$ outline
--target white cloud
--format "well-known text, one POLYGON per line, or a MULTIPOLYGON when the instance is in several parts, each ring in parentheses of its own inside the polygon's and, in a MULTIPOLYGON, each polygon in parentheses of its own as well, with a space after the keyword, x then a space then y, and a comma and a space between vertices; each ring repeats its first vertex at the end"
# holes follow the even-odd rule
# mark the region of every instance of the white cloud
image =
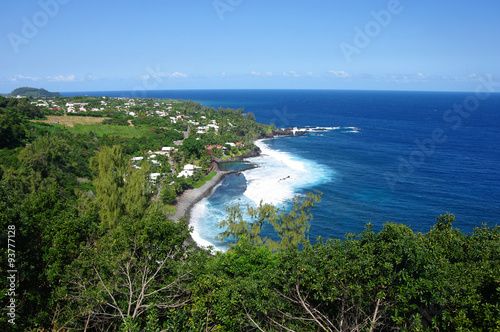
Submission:
POLYGON ((88 81, 94 81, 99 80, 99 78, 93 75, 90 74, 86 76, 85 80, 88 81))
POLYGON ((347 78, 352 76, 352 75, 344 71, 338 71, 333 70, 329 71, 329 72, 338 78, 347 78))
POLYGON ((59 75, 57 76, 47 76, 46 79, 47 81, 54 82, 66 82, 75 81, 76 79, 74 75, 62 76, 64 75, 59 75))
POLYGON ((38 81, 43 80, 39 77, 35 77, 20 75, 14 75, 14 76, 9 79, 9 80, 14 82, 23 81, 38 81))
POLYGON ((155 81, 160 82, 163 80, 167 78, 187 78, 188 76, 187 74, 180 72, 176 72, 168 74, 169 73, 153 72, 151 74, 147 74, 139 76, 139 80, 146 81, 152 79, 157 80, 155 81))
POLYGON ((301 76, 294 71, 289 71, 287 72, 283 72, 282 75, 286 77, 299 77, 301 76))
POLYGON ((268 71, 265 71, 264 75, 265 73, 265 76, 270 77, 274 76, 273 75, 273 73, 268 71))
POLYGON ((311 71, 309 71, 305 74, 309 77, 315 78, 319 78, 320 76, 321 75, 315 74, 311 71))
POLYGON ((179 72, 175 72, 170 74, 169 73, 169 78, 187 78, 188 76, 187 74, 179 72))
POLYGON ((260 72, 252 71, 249 73, 254 76, 261 76, 261 73, 260 72))

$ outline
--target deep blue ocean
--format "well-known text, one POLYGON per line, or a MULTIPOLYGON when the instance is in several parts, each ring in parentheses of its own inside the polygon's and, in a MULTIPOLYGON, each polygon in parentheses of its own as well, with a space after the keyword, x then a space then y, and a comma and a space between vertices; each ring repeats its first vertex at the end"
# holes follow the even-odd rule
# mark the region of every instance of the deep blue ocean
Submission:
MULTIPOLYGON (((261 166, 238 175, 230 175, 215 189, 211 196, 199 202, 191 212, 191 222, 195 230, 193 237, 201 244, 225 248, 224 244, 216 243, 213 239, 220 230, 215 225, 224 218, 226 205, 243 204, 256 204, 261 200, 282 206, 288 198, 314 190, 322 192, 322 201, 313 211, 314 218, 310 230, 310 238, 341 238, 347 233, 359 233, 369 221, 378 231, 385 222, 396 222, 405 224, 420 232, 428 232, 439 215, 448 212, 455 214, 457 220, 455 226, 467 233, 483 223, 499 224, 500 203, 500 94, 484 94, 448 92, 345 91, 335 90, 176 90, 147 92, 147 97, 195 100, 206 106, 239 108, 254 113, 258 122, 269 124, 274 123, 278 128, 316 126, 333 128, 327 131, 257 142, 263 152, 262 156, 250 160, 261 166)), ((133 92, 84 92, 90 96, 134 96, 133 92)), ((67 96, 83 93, 62 93, 67 96)))

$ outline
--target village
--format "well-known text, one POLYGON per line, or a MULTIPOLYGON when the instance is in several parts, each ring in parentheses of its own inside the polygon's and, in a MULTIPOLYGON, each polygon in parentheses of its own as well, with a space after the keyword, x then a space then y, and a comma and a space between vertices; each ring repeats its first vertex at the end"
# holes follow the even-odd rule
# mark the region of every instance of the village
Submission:
POLYGON ((167 203, 172 203, 176 197, 189 188, 196 187, 197 183, 215 176, 218 170, 218 163, 241 158, 255 149, 252 141, 271 131, 269 127, 255 123, 253 116, 244 115, 241 110, 206 108, 192 101, 174 100, 170 99, 103 97, 78 96, 74 97, 42 98, 29 102, 42 110, 44 114, 52 119, 57 115, 57 120, 48 122, 52 125, 62 126, 64 119, 74 119, 75 125, 71 130, 97 133, 111 128, 120 131, 133 131, 137 137, 123 142, 132 168, 139 170, 146 166, 149 179, 157 194, 170 193, 169 197, 163 200, 167 203), (78 124, 78 119, 94 119, 98 124, 78 124), (154 139, 147 139, 134 132, 147 130, 146 136, 154 135, 154 139))

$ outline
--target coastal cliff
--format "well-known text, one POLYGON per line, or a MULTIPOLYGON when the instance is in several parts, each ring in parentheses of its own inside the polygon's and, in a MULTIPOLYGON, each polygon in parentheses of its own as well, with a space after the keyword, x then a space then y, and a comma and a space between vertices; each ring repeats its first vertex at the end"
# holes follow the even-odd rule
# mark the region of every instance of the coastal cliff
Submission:
POLYGON ((220 158, 213 158, 213 161, 217 163, 218 164, 232 162, 241 161, 247 158, 257 157, 260 155, 261 151, 259 147, 255 147, 255 148, 248 152, 242 155, 224 159, 220 158))
POLYGON ((296 129, 289 127, 285 129, 277 129, 270 133, 266 134, 260 136, 259 139, 270 139, 275 137, 284 136, 298 136, 307 134, 309 132, 306 130, 302 130, 295 128, 296 129))

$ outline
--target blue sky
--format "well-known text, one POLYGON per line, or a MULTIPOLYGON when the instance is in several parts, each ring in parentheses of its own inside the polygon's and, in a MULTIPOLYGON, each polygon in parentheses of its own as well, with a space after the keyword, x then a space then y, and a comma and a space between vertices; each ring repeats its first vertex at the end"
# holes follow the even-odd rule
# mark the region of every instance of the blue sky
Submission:
POLYGON ((174 0, 100 0, 20 0, 4 2, 0 14, 0 92, 5 93, 21 86, 43 87, 51 91, 83 91, 247 88, 254 89, 348 89, 474 91, 480 78, 490 74, 494 81, 500 81, 500 0, 461 1, 399 0, 378 1, 340 0, 192 0, 188 1, 174 0))

